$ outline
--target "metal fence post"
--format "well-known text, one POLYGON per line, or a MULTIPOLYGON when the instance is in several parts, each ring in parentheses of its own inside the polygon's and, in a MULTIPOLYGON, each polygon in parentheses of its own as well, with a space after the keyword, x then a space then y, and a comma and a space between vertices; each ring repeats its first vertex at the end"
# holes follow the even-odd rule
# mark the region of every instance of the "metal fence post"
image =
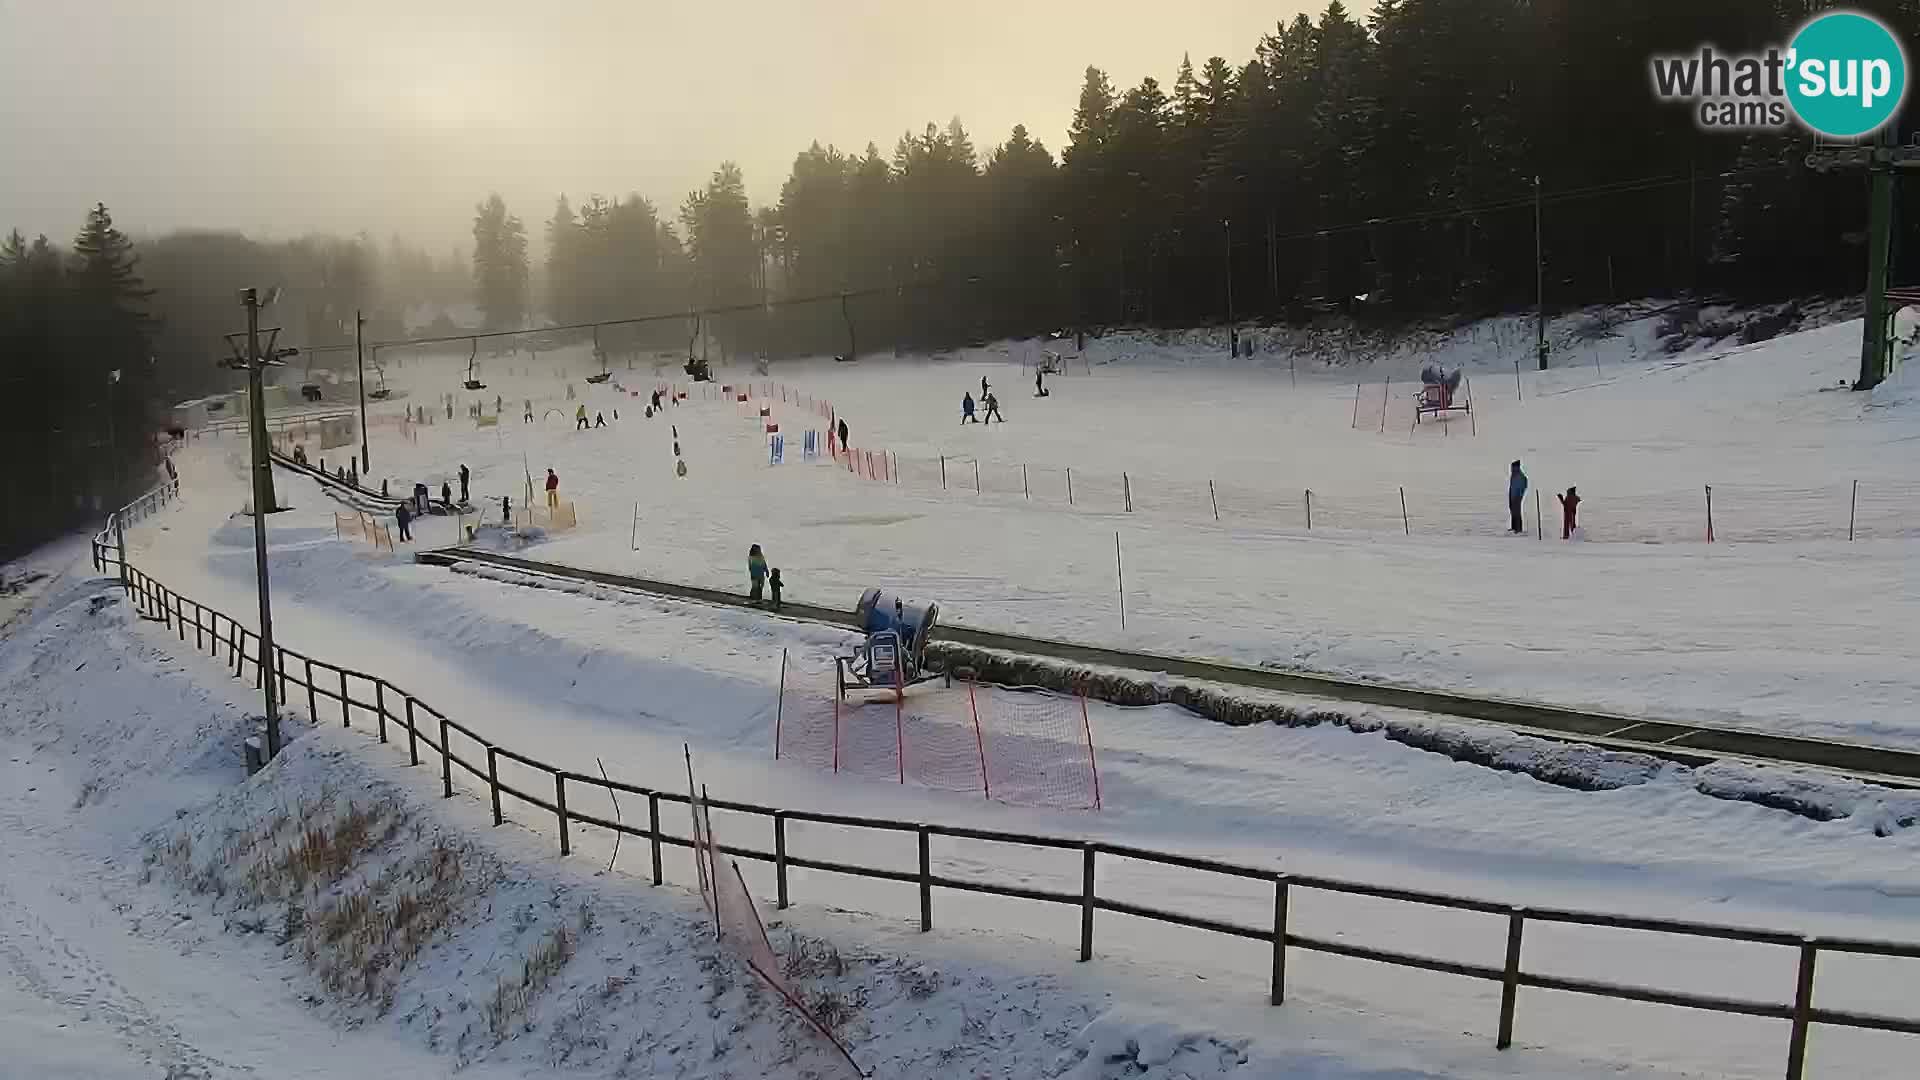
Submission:
POLYGON ((347 675, 345 669, 340 669, 339 688, 343 713, 343 726, 350 727, 350 703, 348 693, 347 675))
POLYGON ((1518 985, 1525 911, 1524 907, 1513 907, 1510 914, 1507 946, 1503 978, 1499 1023, 1496 1045, 1497 1049, 1508 1049, 1511 1044, 1518 985))
POLYGON ((384 704, 384 681, 376 680, 374 684, 376 691, 376 708, 378 735, 379 742, 383 744, 388 743, 387 722, 387 717, 384 704))
POLYGON ((649 792, 649 834, 651 842, 651 850, 653 885, 657 886, 663 883, 659 804, 658 793, 649 792))
POLYGON ((449 798, 453 796, 452 773, 452 757, 450 747, 448 721, 442 716, 439 723, 440 745, 443 767, 443 782, 444 792, 443 797, 449 798))
POLYGON ((197 601, 194 602, 195 614, 194 626, 196 631, 196 650, 205 648, 202 624, 203 608, 197 601))
POLYGON ((1286 962, 1286 942, 1289 900, 1289 875, 1279 874, 1275 878, 1270 1004, 1276 1006, 1283 1003, 1286 962))
POLYGON ((1816 959, 1818 948, 1816 939, 1808 937, 1801 946, 1786 1075, 1787 1080, 1803 1080, 1808 1031, 1810 1023, 1816 959))
POLYGON ((493 824, 497 826, 503 823, 503 818, 497 772, 497 748, 490 744, 486 746, 488 776, 493 818, 493 824))
POLYGON ((931 902, 930 835, 928 827, 922 825, 918 831, 919 883, 921 932, 925 933, 931 931, 931 902))
POLYGON ((776 909, 784 910, 789 906, 788 879, 786 848, 786 811, 776 811, 773 816, 774 826, 775 861, 777 893, 776 909))
POLYGON ((569 855, 571 850, 568 823, 568 816, 566 800, 565 773, 556 771, 555 776, 555 789, 557 813, 559 828, 560 852, 562 856, 569 855))
POLYGON ((313 662, 311 658, 305 658, 305 678, 306 686, 309 692, 309 720, 317 724, 318 719, 317 704, 317 695, 313 672, 313 662))
POLYGON ((408 735, 409 766, 415 766, 419 765, 416 725, 414 714, 414 699, 408 695, 405 699, 405 719, 408 735))
POLYGON ((1095 871, 1096 845, 1091 843, 1082 844, 1083 858, 1083 883, 1080 962, 1091 960, 1092 950, 1095 900, 1095 871))

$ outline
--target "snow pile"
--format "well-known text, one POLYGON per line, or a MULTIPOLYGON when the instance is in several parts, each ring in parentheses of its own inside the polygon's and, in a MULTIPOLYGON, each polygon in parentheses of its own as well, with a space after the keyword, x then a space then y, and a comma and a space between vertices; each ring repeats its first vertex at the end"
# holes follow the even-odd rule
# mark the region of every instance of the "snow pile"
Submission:
POLYGON ((1225 1043, 1209 1032, 1153 1018, 1144 1018, 1117 1011, 1104 1014, 1077 1034, 1074 1055, 1079 1062, 1062 1080, 1119 1080, 1124 1077, 1151 1080, 1234 1076, 1247 1077, 1238 1070, 1247 1063, 1247 1042, 1225 1043))
MULTIPOLYGON (((1912 344, 1896 344, 1895 348, 1901 350, 1901 360, 1890 377, 1869 391, 1871 405, 1876 408, 1885 408, 1906 405, 1920 399, 1920 348, 1912 344)), ((1903 309, 1904 313, 1915 309, 1903 309)))
POLYGON ((1490 725, 1435 719, 1418 714, 1170 678, 1166 675, 1083 665, 971 646, 936 642, 929 656, 949 669, 967 667, 987 681, 1085 694, 1130 708, 1169 703, 1207 719, 1232 726, 1271 724, 1286 727, 1311 727, 1327 724, 1361 734, 1380 732, 1394 742, 1443 755, 1453 760, 1526 775, 1547 783, 1582 791, 1601 792, 1647 783, 1665 774, 1692 779, 1697 792, 1711 797, 1748 802, 1822 821, 1847 819, 1881 837, 1920 821, 1920 797, 1815 771, 1721 763, 1694 771, 1652 755, 1525 735, 1490 725))
POLYGON ((1920 823, 1920 793, 1895 790, 1824 774, 1750 765, 1737 762, 1718 762, 1693 771, 1694 784, 1699 792, 1718 798, 1739 800, 1788 811, 1820 822, 1846 819, 1882 838, 1920 823))
POLYGON ((476 548, 510 553, 519 551, 542 542, 547 538, 546 530, 538 526, 514 527, 497 523, 482 523, 472 527, 472 538, 467 542, 476 548))

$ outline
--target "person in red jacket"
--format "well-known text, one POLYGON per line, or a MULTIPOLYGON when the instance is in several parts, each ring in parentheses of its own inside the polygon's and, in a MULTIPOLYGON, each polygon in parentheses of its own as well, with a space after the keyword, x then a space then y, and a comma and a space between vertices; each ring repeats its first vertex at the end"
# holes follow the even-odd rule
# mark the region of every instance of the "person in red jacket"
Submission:
POLYGON ((553 468, 548 468, 545 483, 545 488, 549 509, 557 509, 559 479, 553 468))
POLYGON ((1581 499, 1575 487, 1570 486, 1566 492, 1557 496, 1562 507, 1563 517, 1563 540, 1570 540, 1577 526, 1577 512, 1581 499))

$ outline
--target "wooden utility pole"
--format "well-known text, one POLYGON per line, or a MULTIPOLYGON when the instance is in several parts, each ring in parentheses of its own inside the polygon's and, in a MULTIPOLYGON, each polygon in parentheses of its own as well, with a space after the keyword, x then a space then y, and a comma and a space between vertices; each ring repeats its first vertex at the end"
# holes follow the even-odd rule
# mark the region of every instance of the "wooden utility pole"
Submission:
POLYGON ((370 456, 368 444, 369 436, 366 406, 366 391, 364 383, 364 361, 363 328, 366 320, 357 308, 356 313, 355 346, 361 434, 361 472, 363 476, 371 476, 370 456))
POLYGON ((1534 193, 1536 257, 1536 293, 1537 331, 1536 346, 1539 371, 1548 370, 1548 347, 1546 337, 1547 316, 1544 307, 1544 273, 1541 178, 1537 175, 1534 179, 1534 193))

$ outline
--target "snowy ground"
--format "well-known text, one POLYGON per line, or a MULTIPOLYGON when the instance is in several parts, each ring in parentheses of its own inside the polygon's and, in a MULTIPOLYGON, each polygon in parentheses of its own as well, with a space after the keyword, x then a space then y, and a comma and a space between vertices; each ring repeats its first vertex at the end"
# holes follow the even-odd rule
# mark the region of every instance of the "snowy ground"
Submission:
MULTIPOLYGON (((570 412, 563 363, 592 410, 612 413, 614 390, 582 384, 583 355, 483 361, 482 377, 509 402, 503 427, 442 419, 409 443, 376 428, 373 476, 434 486, 466 462, 480 503, 556 467, 583 526, 536 549, 538 557, 736 588, 747 542, 765 543, 795 599, 848 604, 869 584, 929 597, 969 624, 1914 745, 1915 541, 1881 514, 1859 542, 1806 538, 1819 514, 1732 529, 1736 542, 1682 541, 1695 483, 1769 496, 1831 488, 1830 474, 1897 491, 1901 445, 1920 431, 1911 405, 1818 390, 1847 373, 1850 330, 1840 326, 1746 349, 1653 362, 1632 333, 1592 371, 1527 374, 1521 404, 1494 408, 1481 362, 1479 433, 1354 431, 1349 372, 1222 369, 1188 350, 1110 340, 1043 402, 1024 397, 1018 368, 993 350, 936 363, 781 364, 776 379, 836 402, 859 444, 897 450, 907 468, 897 488, 796 461, 769 468, 760 427, 732 405, 694 401, 649 424, 629 396, 610 429, 575 434, 561 417, 518 425, 519 402, 570 412), (1398 536, 1356 495, 1338 529, 1296 527, 1278 510, 1212 513, 1156 493, 1184 475, 1241 498, 1311 485, 1338 511, 1340 490, 1414 488, 1443 529, 1398 536), (1544 488, 1576 481, 1591 499, 1590 541, 1612 540, 1609 502, 1632 506, 1653 543, 1563 543, 1501 537, 1505 463, 1518 455, 1544 488), (1007 493, 1008 466, 1070 463, 1092 506, 1007 493), (957 428, 957 394, 985 374, 1003 394, 1008 425, 957 428), (923 470, 940 455, 988 461, 986 493, 942 493, 923 470), (1114 531, 1126 545, 1127 627, 1119 629, 1111 578, 1114 531), (1141 481, 1134 515, 1097 504, 1122 470, 1141 481), (691 477, 675 479, 669 423, 677 423, 691 477)), ((0 645, 0 821, 14 867, 0 892, 1 1046, 32 1045, 37 1075, 410 1074, 759 1076, 796 1071, 792 1032, 699 946, 690 864, 670 852, 665 893, 639 886, 631 845, 610 875, 611 838, 577 827, 575 857, 559 860, 542 814, 509 806, 514 828, 487 831, 484 803, 435 800, 437 777, 331 723, 304 733, 274 770, 242 786, 234 746, 250 694, 95 583, 51 577, 0 645), (249 832, 292 806, 339 818, 343 798, 402 824, 330 898, 450 845, 473 872, 446 928, 369 1003, 303 966, 284 906, 249 893, 249 832), (504 1037, 485 1017, 503 979, 563 924, 577 926, 577 952, 504 1037)), ((683 741, 716 798, 1102 839, 1493 900, 1907 941, 1920 936, 1919 832, 1907 801, 1850 791, 1844 815, 1824 822, 1700 793, 1752 779, 1738 770, 1661 769, 1611 791, 1576 792, 1343 729, 1223 728, 1169 707, 1093 710, 1107 810, 1043 811, 829 774, 770 760, 780 655, 817 670, 847 639, 830 629, 651 599, 571 595, 419 566, 333 538, 332 503, 314 483, 279 474, 289 512, 270 519, 277 629, 283 643, 391 679, 492 739, 572 769, 660 787, 684 782, 683 741)), ((1265 1008, 1265 949, 1102 913, 1093 965, 1072 964, 1077 912, 940 891, 931 936, 912 933, 913 889, 799 871, 776 945, 846 958, 842 975, 803 963, 808 989, 854 1005, 846 1032, 875 1075, 1368 1077, 1778 1076, 1786 1025, 1525 990, 1515 1053, 1492 1050, 1496 986, 1296 952, 1285 1009, 1265 1008)), ((129 534, 134 563, 185 594, 251 622, 253 561, 234 444, 208 439, 181 456, 184 500, 129 534)), ((1791 950, 1561 926, 1528 930, 1528 969, 1729 996, 1786 1000, 1793 985, 1791 950)), ((1296 933, 1497 965, 1504 919, 1302 892, 1292 902, 1296 933)), ((1265 887, 1107 861, 1102 894, 1254 925, 1271 917, 1265 887)), ((1913 963, 1827 956, 1819 969, 1821 1005, 1910 1016, 1913 963)), ((951 840, 933 846, 940 874, 1076 889, 1078 860, 951 840)), ((1811 1075, 1908 1075, 1911 1039, 1816 1029, 1811 1075)), ((789 830, 795 851, 914 862, 913 845, 813 825, 789 830)), ((387 369, 402 397, 374 411, 439 402, 465 354, 387 369)), ((741 818, 717 814, 720 840, 764 845, 741 818)), ((421 522, 416 546, 454 542, 451 519, 421 522)), ((771 874, 746 868, 764 901, 771 874)), ((774 407, 789 434, 804 415, 774 407)))
MULTIPOLYGON (((272 519, 278 630, 286 643, 395 680, 485 734, 564 766, 642 783, 678 785, 681 741, 692 741, 713 792, 774 804, 1104 838, 1340 877, 1432 888, 1511 902, 1656 914, 1832 934, 1911 939, 1920 923, 1912 847, 1920 835, 1870 806, 1828 823, 1702 795, 1683 769, 1610 792, 1574 792, 1339 729, 1223 728, 1168 708, 1094 711, 1109 810, 1099 815, 1020 809, 947 794, 833 777, 769 760, 779 652, 819 667, 846 639, 833 630, 654 600, 612 603, 421 567, 332 539, 331 504, 314 485, 281 474, 286 498, 299 509, 272 519)), ((1523 1001, 1523 1040, 1594 1057, 1737 1075, 1777 1073, 1784 1027, 1532 993, 1523 1001)), ((219 450, 197 450, 184 461, 185 504, 135 534, 134 561, 181 591, 232 613, 252 603, 250 526, 227 517, 242 495, 219 450)), ((1734 995, 1786 996, 1793 958, 1783 951, 1554 928, 1529 937, 1529 957, 1556 971, 1734 995)), ((1497 1003, 1490 989, 1437 976, 1407 975, 1331 958, 1300 957, 1291 976, 1307 998, 1485 1039, 1497 1003)), ((1504 931, 1501 921, 1321 896, 1294 901, 1301 932, 1485 963, 1498 962, 1504 931)), ((1189 971, 1242 1005, 1260 994, 1265 961, 1220 940, 1102 916, 1099 953, 1158 971, 1189 971)), ((1257 925, 1270 914, 1264 889, 1118 866, 1101 877, 1119 896, 1257 925)), ((935 910, 941 930, 1016 930, 1054 959, 1071 955, 1073 913, 942 893, 935 910)), ((1073 860, 954 842, 935 845, 941 873, 1070 889, 1078 879, 1073 860)), ((1912 973, 1895 965, 1837 960, 1822 968, 1821 1000, 1876 1011, 1904 1013, 1912 973)), ((798 902, 900 917, 915 910, 911 889, 802 873, 793 885, 798 902)), ((1882 1075, 1899 1054, 1882 1037, 1820 1032, 1821 1062, 1854 1075, 1882 1075)), ((844 843, 911 867, 912 846, 796 827, 793 844, 833 853, 844 843)), ((766 875, 750 867, 749 879, 770 896, 766 875)), ((745 826, 720 814, 721 837, 745 826)), ((578 837, 583 853, 605 844, 578 837)))
MULTIPOLYGON (((236 754, 248 693, 154 625, 139 623, 116 588, 80 573, 46 596, 34 617, 0 642, 0 827, 7 829, 9 873, 0 885, 0 1042, 10 1075, 83 1078, 391 1075, 717 1077, 831 1075, 788 1019, 710 944, 697 897, 597 868, 598 849, 560 861, 546 836, 514 827, 490 831, 479 800, 439 801, 433 776, 407 771, 359 733, 293 724, 290 748, 266 773, 244 783, 236 754), (442 918, 417 953, 381 952, 362 989, 328 982, 328 964, 345 949, 326 926, 357 934, 353 902, 425 887, 412 872, 444 851, 460 869, 442 918), (324 860, 283 900, 269 871, 304 829, 333 830, 339 862, 324 860), (341 839, 355 813, 378 825, 358 846, 341 839), (516 995, 529 962, 541 973, 533 994, 516 995), (562 960, 542 964, 543 947, 563 937, 562 960)), ((1430 1077, 1651 1077, 1688 1075, 1560 1046, 1493 1052, 1481 1022, 1464 1038, 1449 1018, 1395 1017, 1368 1000, 1298 988, 1286 1009, 1273 1010, 1199 962, 1171 969, 1112 949, 1088 966, 1011 926, 916 935, 902 922, 808 905, 774 924, 792 979, 825 1006, 872 1075, 894 1077, 1212 1077, 1419 1080, 1430 1077)))
MULTIPOLYGON (((790 464, 769 468, 758 421, 698 398, 647 422, 635 414, 643 402, 579 380, 589 363, 581 350, 501 359, 482 370, 488 390, 459 396, 459 419, 420 430, 415 444, 375 428, 374 474, 435 489, 463 462, 473 469, 476 504, 493 508, 532 474, 560 475, 583 526, 539 548, 539 557, 720 587, 741 587, 746 546, 758 542, 784 572, 791 598, 850 606, 863 587, 879 584, 940 601, 948 617, 967 624, 1626 711, 1917 746, 1915 648, 1899 628, 1920 624, 1909 471, 1920 412, 1895 396, 1827 392, 1852 372, 1857 322, 1750 345, 1653 359, 1644 323, 1593 347, 1599 370, 1526 372, 1523 401, 1512 400, 1513 376, 1469 333, 1451 347, 1362 369, 1370 396, 1388 376, 1409 387, 1423 358, 1469 367, 1479 402, 1477 437, 1457 419, 1412 435, 1351 428, 1354 373, 1317 364, 1228 368, 1194 346, 1158 349, 1124 339, 1090 348, 1090 373, 1052 379, 1053 397, 1037 402, 1015 359, 1024 345, 928 361, 781 362, 773 377, 800 392, 833 401, 855 443, 897 453, 903 482, 896 487, 797 462, 806 411, 777 404, 790 464), (1576 482, 1584 496, 1585 544, 1504 536, 1506 463, 1519 457, 1552 516, 1553 492, 1576 482), (1004 426, 957 425, 958 395, 992 379, 1011 419, 1004 426), (607 430, 573 433, 569 381, 592 412, 621 410, 607 430), (505 423, 477 429, 463 411, 468 397, 507 398, 505 423), (1704 485, 1713 484, 1718 544, 1704 544, 1704 485), (690 476, 674 478, 669 424, 677 425, 690 476), (1115 535, 1123 549, 1126 625, 1120 626, 1115 535), (1303 488, 1315 494, 1315 529, 1305 529, 1303 488), (532 398, 541 423, 519 424, 520 402, 532 398), (1412 535, 1403 535, 1397 489, 1405 487, 1412 535), (1215 525, 1205 485, 1214 479, 1222 513, 1215 525), (1857 541, 1845 541, 1853 480, 1857 541), (980 459, 984 494, 971 492, 973 460, 980 459), (1138 512, 1121 510, 1124 471, 1138 512), (1065 468, 1072 467, 1076 501, 1065 505, 1065 468), (938 480, 939 455, 948 455, 949 489, 938 480)), ((413 360, 387 380, 410 396, 374 409, 437 403, 457 383, 465 356, 413 360)), ((454 540, 445 519, 423 526, 423 543, 454 540)), ((645 393, 653 373, 615 371, 645 393)))

